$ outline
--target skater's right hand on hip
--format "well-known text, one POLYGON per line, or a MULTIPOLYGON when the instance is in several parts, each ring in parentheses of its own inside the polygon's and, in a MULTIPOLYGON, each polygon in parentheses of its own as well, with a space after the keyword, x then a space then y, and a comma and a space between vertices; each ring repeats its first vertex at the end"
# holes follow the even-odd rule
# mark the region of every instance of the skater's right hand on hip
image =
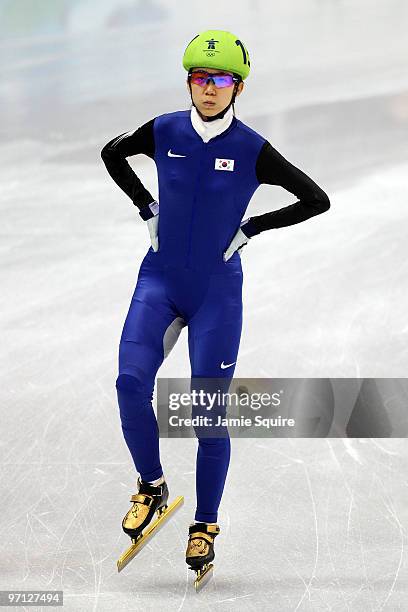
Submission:
POLYGON ((159 204, 157 201, 153 201, 153 202, 146 206, 140 209, 139 213, 142 219, 146 221, 148 228, 151 242, 153 250, 157 252, 159 247, 158 242, 158 232, 159 210, 159 204))
POLYGON ((147 221, 152 247, 155 252, 159 251, 158 250, 158 222, 159 216, 157 213, 157 215, 148 220, 147 221))

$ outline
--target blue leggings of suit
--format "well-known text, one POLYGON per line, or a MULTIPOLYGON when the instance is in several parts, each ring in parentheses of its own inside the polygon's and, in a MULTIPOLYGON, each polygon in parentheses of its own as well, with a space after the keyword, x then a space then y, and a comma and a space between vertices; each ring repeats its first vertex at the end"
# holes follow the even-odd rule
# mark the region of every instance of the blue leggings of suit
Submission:
MULTIPOLYGON (((174 344, 182 328, 188 326, 188 341, 192 386, 195 378, 214 378, 225 380, 224 391, 227 391, 234 373, 242 330, 242 269, 239 255, 236 251, 228 262, 221 262, 207 272, 180 266, 169 265, 150 247, 142 262, 121 337, 119 351, 119 373, 116 383, 122 430, 136 468, 143 481, 153 481, 163 474, 159 452, 159 430, 152 404, 155 379, 158 369, 174 344)), ((216 522, 230 460, 230 439, 226 427, 221 437, 200 436, 199 428, 194 428, 198 441, 196 464, 196 508, 195 517, 197 521, 216 522)), ((219 404, 218 411, 221 416, 225 416, 225 406, 219 404)))

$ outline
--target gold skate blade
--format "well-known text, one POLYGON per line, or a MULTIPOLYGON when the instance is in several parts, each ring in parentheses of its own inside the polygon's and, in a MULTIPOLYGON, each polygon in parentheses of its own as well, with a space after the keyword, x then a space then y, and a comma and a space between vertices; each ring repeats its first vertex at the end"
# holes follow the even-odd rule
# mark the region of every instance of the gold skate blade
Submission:
POLYGON ((138 540, 133 543, 123 554, 117 561, 118 573, 128 564, 147 542, 153 534, 155 532, 162 527, 169 517, 184 503, 184 496, 178 496, 156 520, 147 527, 145 531, 138 540))
POLYGON ((212 563, 210 563, 205 569, 201 570, 195 570, 197 576, 194 582, 194 586, 197 593, 205 584, 206 584, 212 576, 213 574, 213 567, 214 567, 212 563))

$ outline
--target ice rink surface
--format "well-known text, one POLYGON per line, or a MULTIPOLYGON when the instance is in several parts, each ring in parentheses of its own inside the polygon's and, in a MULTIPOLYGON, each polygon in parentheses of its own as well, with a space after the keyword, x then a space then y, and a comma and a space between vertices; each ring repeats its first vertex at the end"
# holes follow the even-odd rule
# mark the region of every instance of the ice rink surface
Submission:
MULTIPOLYGON (((324 0, 213 2, 0 0, 0 153, 2 350, 1 355, 1 440, 0 589, 64 589, 64 610, 161 610, 387 612, 408 611, 408 519, 407 444, 405 438, 232 439, 232 459, 218 518, 222 533, 216 540, 215 578, 197 595, 184 559, 189 524, 195 511, 195 439, 161 439, 161 455, 171 496, 185 495, 185 506, 120 575, 115 561, 129 543, 120 526, 137 478, 120 427, 115 388, 119 339, 141 261, 150 243, 147 230, 127 196, 112 182, 100 158, 100 149, 110 139, 162 113, 190 108, 181 59, 186 45, 201 29, 229 29, 242 38, 250 50, 252 71, 236 104, 237 116, 267 139, 290 161, 312 177, 330 195, 331 210, 302 224, 257 235, 244 249, 244 325, 235 377, 406 377, 408 361, 407 283, 408 91, 408 4, 401 0, 324 0)), ((263 185, 256 191, 247 212, 256 215, 294 202, 294 197, 280 188, 263 185)), ((160 377, 189 376, 186 329, 159 372, 160 377)), ((155 163, 141 155, 130 160, 146 186, 157 197, 155 163)))

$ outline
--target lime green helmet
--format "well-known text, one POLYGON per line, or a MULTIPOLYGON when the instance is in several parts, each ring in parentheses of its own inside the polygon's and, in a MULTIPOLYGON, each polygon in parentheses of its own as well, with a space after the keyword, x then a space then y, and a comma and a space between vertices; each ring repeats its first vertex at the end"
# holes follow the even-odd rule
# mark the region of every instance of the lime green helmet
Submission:
POLYGON ((183 60, 183 66, 188 72, 191 68, 198 67, 206 67, 223 70, 237 74, 244 80, 248 75, 250 71, 250 63, 248 50, 242 42, 235 35, 230 32, 221 30, 208 30, 199 34, 190 41, 184 53, 183 60))

